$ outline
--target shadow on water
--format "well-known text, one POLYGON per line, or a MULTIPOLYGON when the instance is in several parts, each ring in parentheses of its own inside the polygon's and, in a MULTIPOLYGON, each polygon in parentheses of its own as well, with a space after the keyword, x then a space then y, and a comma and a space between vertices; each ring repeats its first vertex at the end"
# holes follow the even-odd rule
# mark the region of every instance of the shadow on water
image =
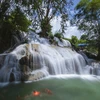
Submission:
POLYGON ((91 80, 79 78, 73 78, 63 79, 65 78, 60 79, 54 78, 50 78, 52 79, 47 79, 35 82, 27 83, 17 83, 19 84, 10 83, 9 85, 2 87, 0 87, 0 100, 100 100, 100 80, 91 80), (33 96, 33 91, 36 90, 40 92, 40 95, 38 96, 33 96), (46 88, 50 90, 53 93, 51 94, 50 94, 46 92, 45 91, 46 88))

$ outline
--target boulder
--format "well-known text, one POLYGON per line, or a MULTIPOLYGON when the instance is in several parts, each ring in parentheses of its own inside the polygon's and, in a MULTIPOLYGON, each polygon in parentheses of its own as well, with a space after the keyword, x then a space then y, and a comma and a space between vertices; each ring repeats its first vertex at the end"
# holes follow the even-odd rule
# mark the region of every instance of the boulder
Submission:
POLYGON ((45 76, 43 72, 39 71, 40 72, 37 72, 33 74, 29 75, 28 80, 29 81, 39 80, 40 79, 44 77, 45 76))
POLYGON ((22 65, 28 65, 29 61, 28 57, 26 56, 22 57, 19 61, 19 64, 22 65))
POLYGON ((15 78, 13 73, 11 71, 9 82, 11 82, 15 81, 15 78))

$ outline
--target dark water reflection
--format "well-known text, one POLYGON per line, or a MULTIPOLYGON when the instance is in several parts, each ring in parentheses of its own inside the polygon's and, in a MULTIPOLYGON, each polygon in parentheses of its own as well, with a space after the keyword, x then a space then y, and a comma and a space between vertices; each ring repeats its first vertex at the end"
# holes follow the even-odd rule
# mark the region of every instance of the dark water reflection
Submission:
MULTIPOLYGON (((29 83, 20 83, 14 84, 16 83, 10 83, 9 85, 2 87, 0 87, 0 100, 100 100, 100 79, 97 79, 97 77, 92 77, 86 78, 89 76, 84 76, 86 77, 83 77, 79 78, 81 77, 67 78, 55 78, 47 79, 35 82, 29 83), (33 96, 32 92, 34 92, 32 91, 36 90, 40 92, 41 94, 38 96, 37 97, 33 96), (52 94, 49 94, 45 92, 45 90, 46 88, 52 91, 52 94)), ((3 85, 4 84, 0 84, 1 85, 3 85)))

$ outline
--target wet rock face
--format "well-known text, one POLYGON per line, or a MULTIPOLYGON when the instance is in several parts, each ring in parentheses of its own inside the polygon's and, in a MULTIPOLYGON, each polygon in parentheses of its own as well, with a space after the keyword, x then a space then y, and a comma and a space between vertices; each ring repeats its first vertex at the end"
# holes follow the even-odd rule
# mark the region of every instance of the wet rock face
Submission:
POLYGON ((27 56, 24 56, 26 57, 22 57, 19 61, 20 67, 22 73, 26 73, 28 70, 29 60, 27 56))
POLYGON ((33 81, 38 80, 44 77, 45 77, 44 73, 40 72, 35 72, 37 73, 26 75, 28 74, 24 74, 20 75, 23 77, 21 77, 21 81, 33 81))
POLYGON ((28 80, 29 74, 31 70, 29 67, 29 61, 30 63, 29 59, 30 61, 29 57, 31 56, 27 57, 29 56, 24 56, 26 57, 22 57, 19 61, 21 73, 21 81, 25 81, 28 80))
POLYGON ((26 56, 24 57, 23 57, 19 60, 19 64, 22 65, 28 65, 29 61, 28 57, 26 56))
POLYGON ((87 56, 89 58, 97 60, 95 59, 97 59, 97 55, 94 54, 87 51, 84 51, 84 52, 87 56))
POLYGON ((14 74, 12 73, 11 72, 9 82, 11 82, 15 81, 14 74))
MULTIPOLYGON (((27 57, 27 56, 21 58, 19 61, 21 72, 21 81, 32 81, 40 79, 44 77, 45 76, 44 73, 43 73, 40 71, 33 74, 30 74, 30 73, 33 69, 31 65, 32 59, 33 59, 31 55, 27 57)), ((11 78, 12 80, 12 77, 11 78)))
POLYGON ((6 56, 7 55, 1 55, 0 58, 0 69, 3 67, 6 56))
POLYGON ((40 71, 38 72, 37 72, 33 74, 28 74, 22 73, 21 77, 21 81, 33 81, 38 80, 44 77, 45 77, 44 73, 40 71))

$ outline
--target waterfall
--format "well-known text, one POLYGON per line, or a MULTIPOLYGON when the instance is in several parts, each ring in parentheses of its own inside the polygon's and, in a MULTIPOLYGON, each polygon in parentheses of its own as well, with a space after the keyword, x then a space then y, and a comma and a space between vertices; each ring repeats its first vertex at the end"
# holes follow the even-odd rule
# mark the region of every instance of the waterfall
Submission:
POLYGON ((69 42, 64 40, 63 43, 58 42, 58 46, 52 45, 48 45, 36 42, 32 42, 28 44, 23 44, 19 46, 13 51, 6 56, 5 59, 4 63, 0 70, 0 81, 6 82, 4 81, 12 81, 29 80, 33 80, 37 79, 50 75, 67 74, 90 74, 91 69, 90 66, 86 66, 86 63, 82 55, 78 54, 76 51, 73 51, 69 42), (88 67, 88 71, 87 69, 88 67))

